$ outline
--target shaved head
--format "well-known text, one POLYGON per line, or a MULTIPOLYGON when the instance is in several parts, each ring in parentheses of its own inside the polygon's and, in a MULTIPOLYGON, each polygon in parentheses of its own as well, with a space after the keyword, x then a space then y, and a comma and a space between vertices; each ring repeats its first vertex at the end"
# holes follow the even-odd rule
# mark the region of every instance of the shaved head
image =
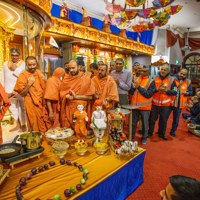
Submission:
POLYGON ((178 74, 178 79, 181 80, 185 79, 187 77, 188 71, 187 69, 181 69, 179 73, 178 74))
POLYGON ((181 69, 180 72, 188 73, 188 70, 186 69, 181 69))
POLYGON ((167 64, 165 64, 161 66, 160 73, 161 76, 164 77, 170 72, 170 66, 167 64))
POLYGON ((69 73, 73 76, 77 75, 79 71, 78 68, 78 66, 76 60, 70 60, 69 64, 68 65, 69 73))

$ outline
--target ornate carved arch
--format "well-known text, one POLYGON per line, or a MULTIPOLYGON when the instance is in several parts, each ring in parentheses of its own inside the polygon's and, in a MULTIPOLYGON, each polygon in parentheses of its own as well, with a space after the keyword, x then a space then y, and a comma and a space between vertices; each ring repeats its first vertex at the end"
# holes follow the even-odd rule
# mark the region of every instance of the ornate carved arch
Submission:
POLYGON ((194 82, 198 81, 200 78, 200 53, 196 52, 192 52, 194 53, 191 53, 184 57, 183 62, 183 67, 188 69, 188 78, 189 78, 194 82))

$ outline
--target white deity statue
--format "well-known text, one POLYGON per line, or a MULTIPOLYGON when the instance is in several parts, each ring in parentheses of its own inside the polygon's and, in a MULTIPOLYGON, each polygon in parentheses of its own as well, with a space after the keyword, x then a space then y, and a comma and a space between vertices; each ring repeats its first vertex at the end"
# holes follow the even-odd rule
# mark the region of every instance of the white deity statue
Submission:
POLYGON ((97 141, 98 139, 101 140, 103 138, 105 130, 107 127, 106 120, 107 122, 106 114, 102 109, 102 105, 97 101, 95 101, 96 110, 92 113, 91 122, 90 126, 93 130, 95 137, 96 135, 97 141))

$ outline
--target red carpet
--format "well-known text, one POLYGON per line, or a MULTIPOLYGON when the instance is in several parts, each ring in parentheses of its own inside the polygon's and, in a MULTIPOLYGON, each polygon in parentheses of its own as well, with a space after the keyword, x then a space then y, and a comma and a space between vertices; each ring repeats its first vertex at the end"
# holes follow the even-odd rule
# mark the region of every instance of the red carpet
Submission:
MULTIPOLYGON (((194 136, 188 132, 186 127, 186 123, 181 117, 177 133, 177 137, 175 138, 171 137, 169 134, 171 126, 171 117, 168 122, 168 126, 166 134, 168 138, 167 142, 161 139, 155 134, 148 140, 146 145, 141 146, 146 149, 146 154, 144 168, 144 183, 133 193, 126 200, 160 200, 159 191, 165 188, 168 183, 168 177, 175 175, 181 175, 190 176, 200 180, 200 137, 194 136)), ((140 137, 138 134, 136 140, 140 141, 140 137)), ((157 127, 155 130, 157 131, 157 127)))

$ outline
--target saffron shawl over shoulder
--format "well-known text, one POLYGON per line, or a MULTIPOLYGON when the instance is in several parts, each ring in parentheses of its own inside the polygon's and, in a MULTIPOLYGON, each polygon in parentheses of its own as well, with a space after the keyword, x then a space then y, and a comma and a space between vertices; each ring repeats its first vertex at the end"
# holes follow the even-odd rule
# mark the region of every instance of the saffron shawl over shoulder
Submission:
POLYGON ((73 125, 72 120, 72 116, 76 109, 77 105, 77 100, 71 100, 71 101, 66 99, 66 95, 71 91, 75 92, 76 95, 83 95, 87 96, 94 95, 95 93, 95 88, 94 84, 91 79, 89 75, 82 72, 79 72, 77 75, 73 76, 69 75, 71 74, 66 74, 60 88, 60 95, 62 103, 61 104, 61 114, 62 126, 65 127, 69 128, 70 126, 72 129, 73 125))
POLYGON ((56 69, 51 77, 47 80, 46 84, 45 95, 44 93, 44 98, 49 100, 58 101, 59 99, 59 95, 61 82, 60 77, 61 77, 65 74, 65 70, 63 68, 59 67, 60 68, 56 68, 56 69))

